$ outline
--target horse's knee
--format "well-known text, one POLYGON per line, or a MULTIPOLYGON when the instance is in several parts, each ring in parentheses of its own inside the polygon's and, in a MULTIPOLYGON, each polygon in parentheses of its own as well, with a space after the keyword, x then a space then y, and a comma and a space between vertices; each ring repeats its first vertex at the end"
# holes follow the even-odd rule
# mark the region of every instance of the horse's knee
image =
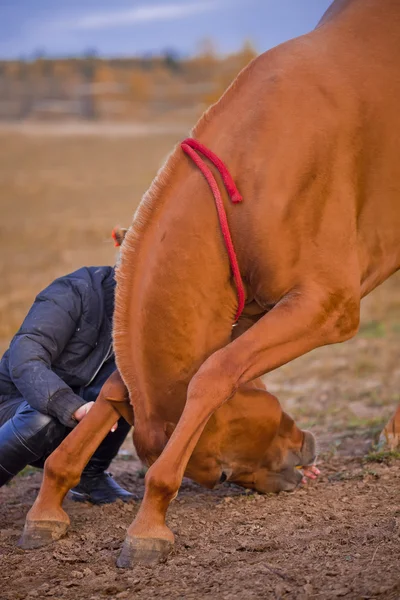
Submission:
POLYGON ((168 472, 164 470, 161 471, 155 462, 149 469, 146 474, 145 479, 146 490, 154 497, 163 502, 169 503, 174 499, 178 491, 181 481, 176 475, 176 474, 172 469, 168 472))
POLYGON ((44 473, 47 478, 55 482, 60 487, 67 487, 71 488, 79 483, 81 475, 81 468, 77 465, 75 460, 71 460, 69 453, 65 451, 62 444, 58 444, 45 461, 44 466, 44 473))
POLYGON ((79 483, 82 470, 75 465, 74 461, 70 461, 65 453, 59 448, 48 457, 44 465, 44 473, 46 478, 56 483, 58 487, 63 488, 65 487, 70 488, 74 487, 79 483))

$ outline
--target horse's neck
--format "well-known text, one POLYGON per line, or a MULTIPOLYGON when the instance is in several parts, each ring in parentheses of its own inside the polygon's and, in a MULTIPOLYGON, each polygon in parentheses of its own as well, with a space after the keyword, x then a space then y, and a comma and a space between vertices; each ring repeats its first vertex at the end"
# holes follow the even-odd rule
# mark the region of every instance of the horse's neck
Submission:
POLYGON ((118 277, 117 307, 115 317, 115 345, 119 368, 130 393, 136 416, 140 419, 158 418, 177 422, 185 401, 187 385, 193 375, 207 357, 230 340, 232 320, 236 309, 236 292, 231 283, 229 262, 220 232, 212 195, 202 177, 182 154, 182 164, 177 165, 176 178, 172 177, 160 195, 155 197, 146 217, 148 222, 134 225, 124 241, 122 265, 118 277))

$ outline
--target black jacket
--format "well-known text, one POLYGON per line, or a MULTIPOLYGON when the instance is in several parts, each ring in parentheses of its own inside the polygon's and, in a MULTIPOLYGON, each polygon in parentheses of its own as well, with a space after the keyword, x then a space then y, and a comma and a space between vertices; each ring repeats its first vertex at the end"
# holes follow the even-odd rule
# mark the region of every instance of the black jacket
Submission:
POLYGON ((80 388, 89 385, 101 368, 106 359, 112 355, 112 320, 115 286, 114 271, 112 267, 86 267, 56 280, 37 296, 33 305, 23 323, 0 362, 0 404, 14 396, 21 396, 35 409, 55 417, 68 427, 76 425, 71 415, 86 402, 78 395, 80 388))

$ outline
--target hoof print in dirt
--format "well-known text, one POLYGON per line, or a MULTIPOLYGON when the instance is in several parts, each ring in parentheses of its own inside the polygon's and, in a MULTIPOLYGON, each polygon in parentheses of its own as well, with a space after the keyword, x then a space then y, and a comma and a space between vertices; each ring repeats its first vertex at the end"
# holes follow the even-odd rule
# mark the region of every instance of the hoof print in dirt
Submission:
POLYGON ((167 540, 152 538, 139 538, 127 537, 124 542, 120 555, 117 561, 117 568, 130 568, 137 564, 150 565, 165 561, 169 554, 172 552, 173 544, 167 540))

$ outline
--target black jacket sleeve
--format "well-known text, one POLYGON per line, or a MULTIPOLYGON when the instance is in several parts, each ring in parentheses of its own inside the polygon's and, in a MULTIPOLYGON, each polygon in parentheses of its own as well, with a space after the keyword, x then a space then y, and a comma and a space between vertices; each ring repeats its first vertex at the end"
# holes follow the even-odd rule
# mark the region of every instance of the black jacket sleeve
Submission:
POLYGON ((9 367, 11 378, 21 394, 30 405, 37 410, 55 417, 68 427, 74 427, 77 422, 71 417, 75 411, 86 402, 76 395, 66 383, 52 371, 52 364, 62 352, 75 331, 82 309, 82 300, 79 292, 67 278, 60 278, 38 295, 34 303, 17 334, 11 342, 9 356, 9 367))

